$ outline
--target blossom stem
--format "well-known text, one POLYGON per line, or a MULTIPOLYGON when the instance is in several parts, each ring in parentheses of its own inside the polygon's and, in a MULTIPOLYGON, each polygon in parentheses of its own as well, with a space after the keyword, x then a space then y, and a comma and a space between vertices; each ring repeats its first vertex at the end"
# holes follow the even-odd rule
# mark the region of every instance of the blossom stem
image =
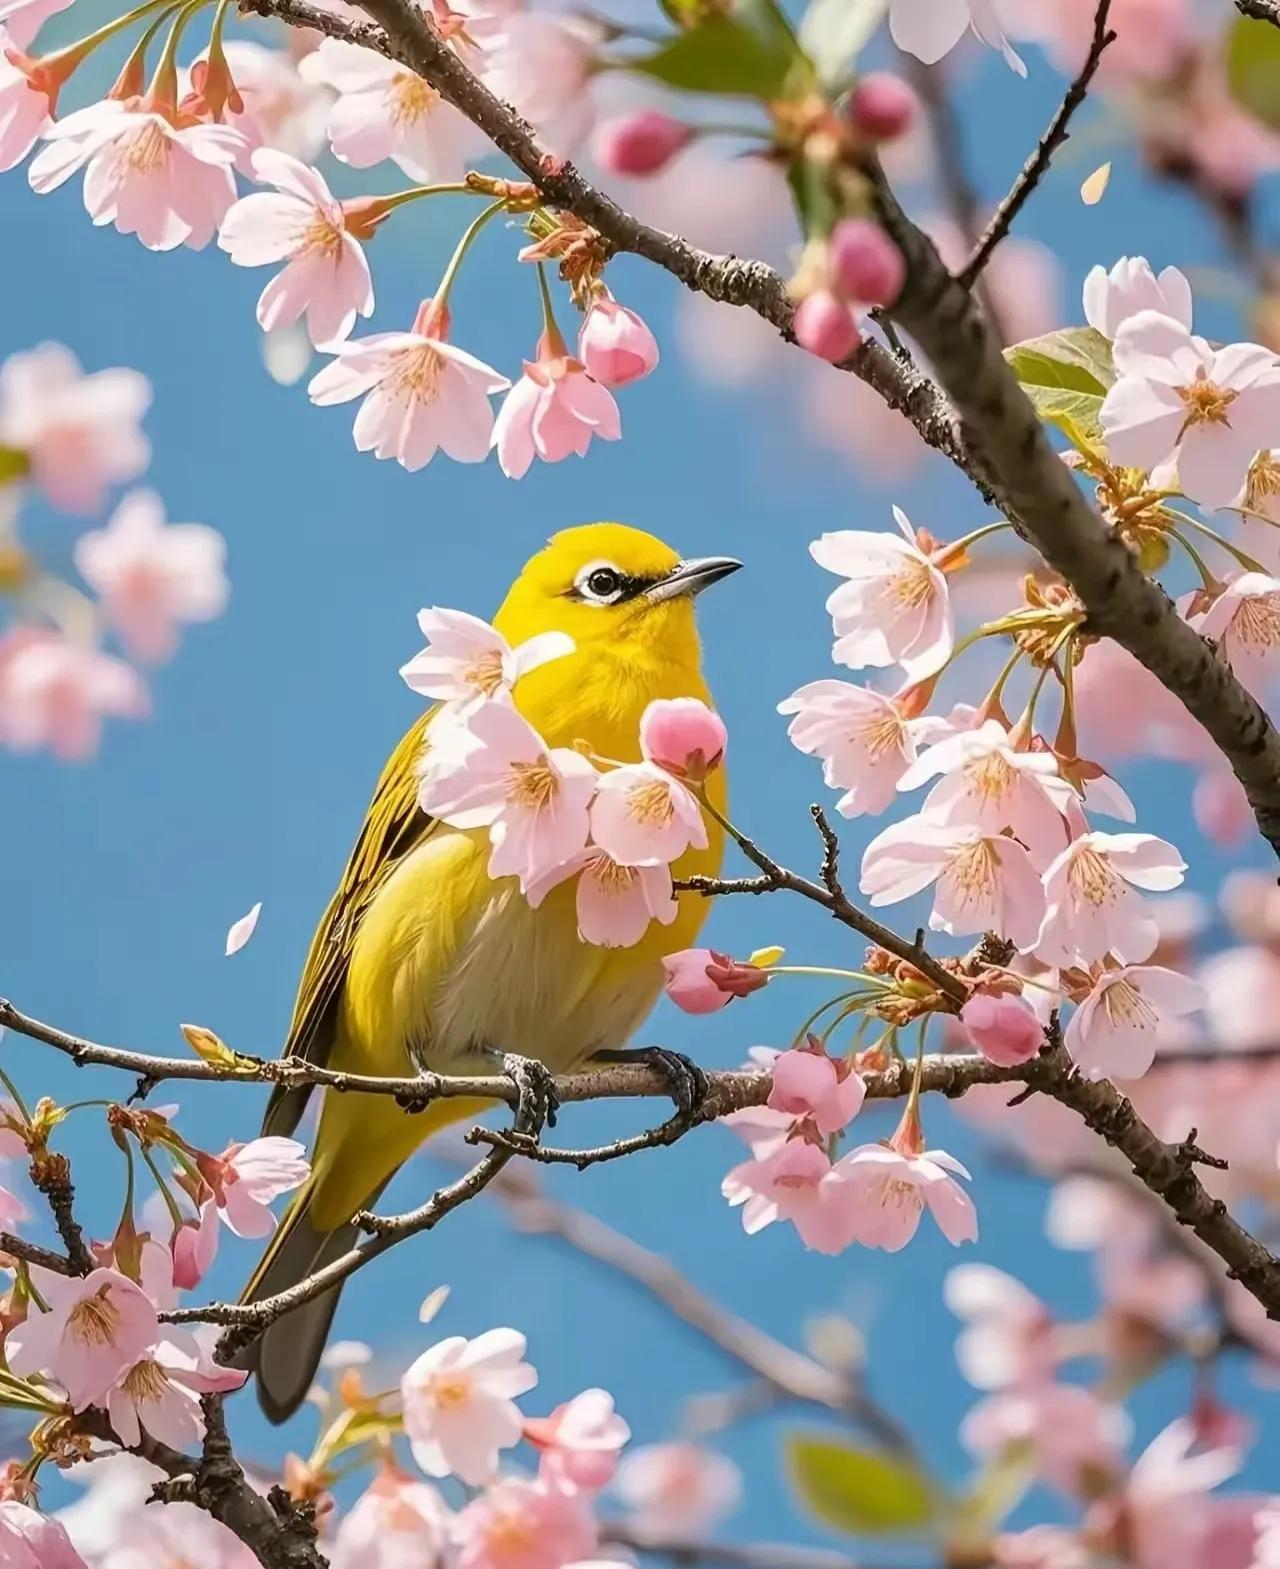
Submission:
POLYGON ((182 0, 176 0, 176 3, 169 3, 150 23, 140 35, 121 69, 110 96, 121 99, 142 94, 146 55, 158 31, 180 8, 182 0))
POLYGON ((380 208, 389 211, 415 200, 425 197, 442 194, 459 194, 478 195, 482 194, 463 182, 420 185, 383 197, 377 198, 380 208))
POLYGON ((860 980, 879 990, 891 990, 890 985, 882 979, 861 971, 823 966, 775 965, 769 967, 767 973, 771 975, 785 974, 811 976, 825 976, 860 980))
POLYGON ((1203 587, 1210 590, 1217 590, 1218 580, 1208 567, 1203 558, 1178 529, 1170 528, 1169 535, 1179 543, 1195 565, 1200 576, 1203 587))
POLYGON ((32 1125, 32 1117, 15 1083, 4 1069, 0 1067, 0 1081, 29 1129, 32 1125))
POLYGON ((171 0, 147 0, 144 4, 109 22, 102 27, 47 57, 42 63, 47 67, 57 70, 64 81, 94 49, 143 18, 157 11, 170 8, 171 0))
POLYGON ((463 233, 443 275, 435 296, 438 305, 445 305, 462 262, 474 241, 485 226, 506 207, 506 199, 502 198, 490 204, 471 222, 463 233))
POLYGON ((1033 731, 1035 711, 1045 683, 1050 673, 1056 671, 1056 659, 1060 651, 1067 646, 1075 634, 1076 629, 1074 625, 1064 629, 1051 647, 1029 695, 1024 711, 1014 728, 1013 734, 1018 736, 1019 742, 1014 744, 1029 745, 1033 731))
POLYGON ((823 1014, 832 1008, 838 1006, 861 994, 857 990, 853 990, 833 996, 811 1013, 802 1023, 793 1036, 793 1044, 797 1044, 806 1037, 823 1014))
MULTIPOLYGON (((875 993, 862 991, 846 995, 846 1004, 822 1032, 820 1038, 822 1044, 825 1048, 830 1038, 839 1027, 843 1023, 852 1015, 860 1011, 875 998, 875 993)), ((866 1017, 860 1028, 865 1028, 866 1017)))
POLYGON ((955 541, 941 547, 933 553, 933 564, 941 570, 946 570, 947 563, 964 553, 969 547, 986 537, 1012 527, 1008 521, 1003 519, 983 526, 955 541))
POLYGON ((553 305, 544 265, 540 260, 537 264, 537 275, 543 318, 543 332, 549 351, 555 355, 562 355, 567 352, 555 318, 553 305))
POLYGON ((1223 550, 1234 558, 1241 567, 1248 571, 1266 574, 1266 568, 1256 559, 1222 537, 1214 530, 1188 514, 1174 508, 1166 508, 1170 513, 1198 532, 1212 540, 1223 550))
POLYGON ((156 68, 147 97, 147 102, 153 106, 160 105, 170 108, 176 107, 177 93, 177 74, 176 59, 177 49, 186 28, 197 12, 209 4, 211 0, 188 0, 175 17, 156 68))
POLYGON ((145 1145, 140 1145, 142 1156, 153 1178, 165 1204, 176 1232, 181 1229, 185 1222, 185 1218, 175 1200, 170 1189, 153 1156, 145 1145))

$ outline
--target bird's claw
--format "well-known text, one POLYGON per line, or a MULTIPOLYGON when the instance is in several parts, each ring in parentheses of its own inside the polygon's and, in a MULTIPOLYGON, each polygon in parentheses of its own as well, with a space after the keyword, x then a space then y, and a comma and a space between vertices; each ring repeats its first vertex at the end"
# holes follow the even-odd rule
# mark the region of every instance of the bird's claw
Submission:
POLYGON ((685 1126, 692 1126, 698 1121, 709 1092, 709 1084, 705 1073, 699 1065, 687 1056, 659 1046, 600 1052, 599 1060, 618 1063, 636 1063, 653 1067, 663 1074, 680 1120, 685 1126))
POLYGON ((555 1127, 560 1101, 553 1075, 541 1061, 512 1053, 504 1053, 501 1058, 502 1072, 515 1086, 518 1098, 514 1117, 513 1130, 516 1135, 536 1143, 544 1127, 555 1127))

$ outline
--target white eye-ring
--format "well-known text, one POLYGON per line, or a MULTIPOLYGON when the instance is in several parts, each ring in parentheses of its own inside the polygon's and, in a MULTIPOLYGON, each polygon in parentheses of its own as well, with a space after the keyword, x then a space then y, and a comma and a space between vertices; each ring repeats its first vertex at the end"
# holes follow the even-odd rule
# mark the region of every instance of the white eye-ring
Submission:
POLYGON ((605 560, 593 562, 582 568, 575 579, 574 587, 579 597, 588 602, 601 605, 614 603, 622 597, 625 587, 624 574, 612 563, 605 560))

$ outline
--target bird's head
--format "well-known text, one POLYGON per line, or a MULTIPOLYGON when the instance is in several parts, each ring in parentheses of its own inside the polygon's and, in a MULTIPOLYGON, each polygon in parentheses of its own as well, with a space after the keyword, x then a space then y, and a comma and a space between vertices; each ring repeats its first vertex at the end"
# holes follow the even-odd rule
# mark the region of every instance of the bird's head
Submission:
POLYGON ((494 620, 497 627, 513 645, 539 633, 555 630, 568 634, 585 655, 607 653, 618 660, 644 662, 659 654, 663 660, 697 669, 699 650, 692 601, 701 590, 738 569, 740 562, 727 557, 683 558, 655 536, 617 522, 600 522, 562 530, 526 563, 494 620))

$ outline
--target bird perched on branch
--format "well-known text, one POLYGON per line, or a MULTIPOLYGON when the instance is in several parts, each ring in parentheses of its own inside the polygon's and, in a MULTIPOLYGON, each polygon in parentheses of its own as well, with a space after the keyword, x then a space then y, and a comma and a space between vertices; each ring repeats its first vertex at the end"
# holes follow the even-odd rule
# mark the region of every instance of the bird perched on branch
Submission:
MULTIPOLYGON (((652 923, 634 947, 597 947, 579 937, 573 883, 563 883, 532 909, 512 878, 490 879, 486 831, 453 829, 428 816, 419 805, 419 767, 430 743, 430 711, 407 732, 382 771, 348 866, 311 942, 284 1054, 342 1071, 402 1077, 424 1070, 448 1074, 491 1073, 507 1053, 561 1074, 624 1045, 662 990, 662 955, 690 946, 706 914, 706 901, 695 893, 680 894, 673 924, 652 923)), ((575 649, 522 677, 512 699, 549 747, 585 746, 600 759, 635 759, 641 715, 656 698, 707 698, 692 602, 698 593, 740 566, 728 557, 686 560, 653 536, 615 522, 566 529, 529 560, 509 591, 493 624, 513 647, 548 631, 567 634, 575 649)), ((247 1302, 273 1296, 349 1251, 358 1234, 352 1216, 373 1202, 398 1168, 431 1132, 485 1109, 483 1100, 440 1099, 411 1114, 389 1096, 325 1092, 308 1181, 296 1196, 244 1293, 247 1302)), ((271 1421, 282 1422, 299 1406, 311 1384, 338 1299, 336 1286, 275 1321, 250 1350, 261 1405, 271 1421)), ((266 1112, 264 1134, 290 1134, 299 1121, 309 1089, 277 1088, 266 1112)), ((706 849, 690 848, 672 868, 677 877, 718 872, 724 836, 711 820, 706 849)), ((712 803, 723 809, 724 775, 720 769, 708 781, 712 803)))

